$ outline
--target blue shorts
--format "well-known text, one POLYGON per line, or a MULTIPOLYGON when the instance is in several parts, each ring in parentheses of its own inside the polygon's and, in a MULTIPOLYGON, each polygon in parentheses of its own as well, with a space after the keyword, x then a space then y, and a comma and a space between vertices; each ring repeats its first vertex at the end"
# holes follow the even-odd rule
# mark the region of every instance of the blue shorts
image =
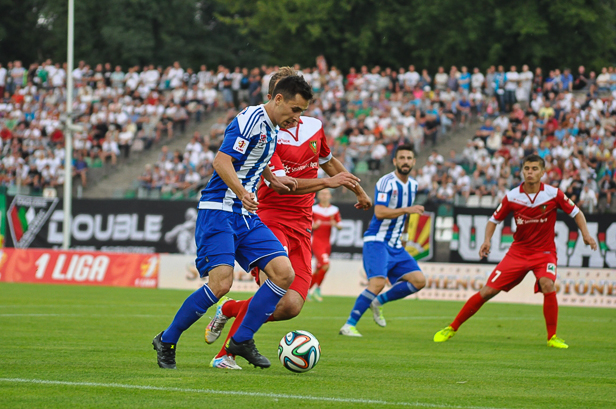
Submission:
POLYGON ((261 221, 257 215, 244 216, 237 213, 219 210, 199 209, 197 218, 195 236, 197 247, 196 266, 202 278, 207 276, 210 270, 219 265, 228 265, 233 267, 235 260, 247 273, 254 267, 258 267, 262 270, 273 259, 279 256, 287 256, 286 252, 277 238, 261 221))
POLYGON ((403 276, 408 273, 416 271, 421 271, 415 259, 403 248, 392 248, 384 242, 376 241, 364 242, 363 251, 363 264, 368 279, 375 277, 387 277, 392 284, 396 282, 403 276))

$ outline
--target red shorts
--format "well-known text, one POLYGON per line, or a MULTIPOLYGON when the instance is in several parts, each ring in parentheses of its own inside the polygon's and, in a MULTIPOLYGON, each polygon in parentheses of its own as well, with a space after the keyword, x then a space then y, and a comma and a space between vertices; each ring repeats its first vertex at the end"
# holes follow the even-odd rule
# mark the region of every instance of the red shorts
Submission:
POLYGON ((270 219, 261 217, 262 222, 271 230, 281 243, 287 252, 295 273, 295 278, 289 289, 293 290, 299 293, 305 301, 312 279, 311 234, 307 231, 303 232, 287 228, 270 219))
POLYGON ((529 271, 532 271, 536 278, 535 288, 535 292, 541 292, 538 284, 540 277, 546 277, 554 281, 556 280, 557 255, 554 253, 545 253, 525 254, 513 253, 509 251, 488 278, 486 285, 497 290, 509 291, 520 283, 529 271))
POLYGON ((329 260, 331 252, 331 246, 329 242, 325 245, 313 242, 312 245, 312 251, 317 260, 317 270, 323 266, 329 264, 329 260))

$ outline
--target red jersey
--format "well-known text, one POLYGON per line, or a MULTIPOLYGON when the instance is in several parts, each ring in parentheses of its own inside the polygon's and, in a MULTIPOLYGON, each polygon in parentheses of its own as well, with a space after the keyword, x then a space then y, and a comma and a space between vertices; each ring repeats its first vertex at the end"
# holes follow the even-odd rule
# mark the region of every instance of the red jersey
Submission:
MULTIPOLYGON (((319 165, 326 163, 333 157, 328 146, 321 121, 315 118, 302 116, 297 126, 290 129, 280 129, 277 136, 277 145, 275 153, 270 162, 270 166, 274 175, 306 179, 316 179, 319 165)), ((258 212, 276 211, 276 217, 283 224, 290 227, 299 222, 303 224, 300 229, 311 229, 312 219, 312 206, 314 202, 315 192, 303 195, 279 195, 264 183, 261 183, 257 195, 259 203, 258 212)))
POLYGON ((313 217, 313 222, 319 221, 321 222, 319 227, 313 230, 313 246, 317 247, 317 245, 325 245, 329 246, 330 242, 331 230, 333 225, 341 222, 341 218, 338 206, 331 205, 327 207, 323 207, 318 204, 312 207, 313 217))
POLYGON ((558 207, 573 218, 578 214, 579 210, 571 200, 561 191, 557 188, 541 183, 539 192, 535 194, 529 194, 524 191, 523 184, 509 191, 490 219, 491 222, 498 224, 512 211, 516 225, 516 230, 511 250, 517 250, 537 252, 551 252, 556 253, 555 241, 555 224, 558 207))

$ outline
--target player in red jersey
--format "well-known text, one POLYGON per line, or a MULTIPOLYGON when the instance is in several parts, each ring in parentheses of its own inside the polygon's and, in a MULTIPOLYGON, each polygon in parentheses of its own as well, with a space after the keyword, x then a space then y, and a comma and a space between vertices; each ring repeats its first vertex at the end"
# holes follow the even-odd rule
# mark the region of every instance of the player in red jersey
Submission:
POLYGON ((584 215, 566 195, 557 188, 540 183, 545 171, 545 162, 539 155, 530 155, 524 159, 522 166, 524 181, 520 186, 509 191, 486 225, 485 239, 479 250, 480 257, 487 257, 490 251, 492 237, 498 224, 510 213, 514 212, 514 219, 517 227, 514 236, 514 241, 502 261, 498 264, 489 277, 485 286, 468 300, 452 323, 434 335, 434 342, 443 342, 453 337, 460 326, 477 312, 485 302, 497 295, 501 290, 508 291, 520 283, 531 269, 536 277, 535 292, 542 292, 544 296, 543 311, 546 323, 548 346, 558 348, 568 348, 567 344, 556 336, 558 309, 556 293, 554 284, 556 277, 557 256, 555 242, 555 226, 557 209, 561 209, 574 219, 580 230, 585 244, 596 250, 598 246, 589 233, 584 215))
MULTIPOLYGON (((267 183, 262 183, 258 191, 259 204, 257 212, 261 220, 276 236, 288 252, 291 263, 295 272, 295 278, 289 290, 281 300, 270 318, 271 321, 288 320, 298 315, 304 305, 312 279, 311 231, 312 227, 312 208, 315 192, 327 188, 345 186, 355 193, 358 201, 355 207, 367 210, 372 206, 372 201, 359 184, 359 179, 347 172, 342 163, 332 156, 328 146, 321 122, 314 118, 302 116, 293 128, 279 130, 276 151, 270 163, 273 175, 293 177, 297 182, 297 188, 291 193, 283 196, 269 187, 267 183), (317 179, 319 165, 331 177, 317 179)), ((228 298, 220 302, 215 316, 206 328, 205 339, 208 344, 217 340, 228 319, 232 316, 236 319, 218 355, 209 363, 214 368, 241 369, 232 356, 228 355, 224 346, 241 323, 250 300, 236 301, 228 298)), ((287 76, 297 74, 292 69, 284 67, 270 79, 270 95, 277 81, 287 76)), ((252 271, 256 278, 259 284, 259 274, 252 271)))
POLYGON ((312 228, 313 232, 312 241, 312 251, 317 260, 316 271, 313 275, 310 288, 314 288, 309 294, 310 299, 320 302, 322 299, 320 291, 320 287, 323 281, 325 275, 329 268, 329 259, 331 252, 331 246, 330 239, 332 227, 341 230, 341 217, 338 207, 330 204, 331 198, 331 193, 327 188, 317 193, 318 203, 312 207, 313 217, 313 223, 312 228))

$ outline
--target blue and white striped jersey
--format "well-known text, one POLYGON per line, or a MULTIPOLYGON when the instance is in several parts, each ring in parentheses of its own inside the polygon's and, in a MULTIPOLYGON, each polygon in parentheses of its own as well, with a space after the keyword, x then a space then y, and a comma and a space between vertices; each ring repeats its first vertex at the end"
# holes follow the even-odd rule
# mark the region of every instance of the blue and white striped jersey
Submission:
MULTIPOLYGON (((226 129, 220 151, 234 158, 234 168, 241 183, 248 192, 254 193, 264 168, 268 165, 276 147, 278 127, 273 125, 265 110, 263 105, 248 107, 238 114, 226 129)), ((213 209, 239 213, 247 215, 248 213, 242 206, 241 200, 237 198, 235 194, 225 183, 215 171, 208 184, 202 191, 202 195, 199 205, 199 209, 213 209)))
MULTIPOLYGON (((401 181, 395 174, 394 171, 380 178, 376 185, 374 205, 382 205, 394 209, 412 206, 414 200, 417 194, 418 183, 410 177, 406 183, 401 181)), ((390 247, 401 248, 400 238, 407 216, 406 214, 393 219, 384 219, 380 220, 374 215, 367 230, 364 234, 364 242, 373 241, 377 241, 386 242, 390 247)))

